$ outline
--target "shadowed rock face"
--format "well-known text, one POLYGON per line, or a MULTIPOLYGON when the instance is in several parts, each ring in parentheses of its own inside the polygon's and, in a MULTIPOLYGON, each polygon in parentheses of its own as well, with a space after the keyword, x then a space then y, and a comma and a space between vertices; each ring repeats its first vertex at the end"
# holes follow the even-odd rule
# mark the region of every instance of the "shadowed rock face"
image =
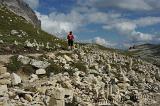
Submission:
POLYGON ((38 27, 41 27, 41 24, 40 19, 39 21, 34 11, 30 8, 28 4, 27 4, 22 0, 0 0, 0 4, 4 4, 5 5, 12 11, 18 15, 21 16, 34 25, 38 27))
POLYGON ((129 49, 129 50, 133 55, 133 56, 142 58, 143 59, 147 61, 152 63, 153 64, 158 66, 159 68, 160 66, 160 45, 148 44, 144 44, 142 45, 134 46, 129 49))

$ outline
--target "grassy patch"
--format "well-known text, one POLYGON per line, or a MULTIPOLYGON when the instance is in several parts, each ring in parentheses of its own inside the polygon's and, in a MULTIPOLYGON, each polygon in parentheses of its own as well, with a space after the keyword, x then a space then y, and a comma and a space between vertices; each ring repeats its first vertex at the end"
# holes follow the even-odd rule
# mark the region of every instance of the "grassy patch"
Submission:
POLYGON ((10 58, 10 62, 11 63, 7 64, 7 69, 11 72, 16 72, 20 69, 23 64, 19 61, 17 59, 18 56, 13 56, 10 58))
POLYGON ((85 65, 86 64, 80 61, 77 62, 71 64, 71 66, 75 68, 77 68, 81 71, 86 72, 87 69, 86 69, 85 65))
POLYGON ((61 73, 68 72, 70 76, 71 75, 72 76, 74 72, 72 69, 66 69, 64 68, 60 65, 54 64, 56 63, 50 63, 52 64, 48 67, 46 69, 47 74, 45 75, 50 76, 50 73, 58 74, 61 73))
MULTIPOLYGON (((23 44, 23 46, 19 46, 19 50, 23 51, 24 49, 24 43, 27 39, 28 40, 32 43, 34 40, 35 39, 39 44, 43 43, 44 44, 44 48, 40 48, 42 52, 43 51, 53 51, 59 49, 59 47, 56 45, 60 45, 60 48, 66 48, 67 44, 66 41, 65 41, 47 33, 43 31, 39 28, 35 27, 31 24, 28 22, 23 18, 19 16, 18 16, 3 6, 0 6, 0 34, 3 36, 0 36, 0 40, 2 40, 4 41, 3 45, 13 45, 15 40, 22 44, 23 44), (26 33, 26 35, 22 35, 22 37, 18 37, 17 35, 11 35, 11 30, 14 30, 18 31, 21 35, 22 31, 26 33), (47 46, 47 42, 49 42, 49 46, 53 49, 49 49, 49 50, 45 48, 47 46)), ((0 49, 2 45, 0 43, 0 49)), ((16 51, 17 53, 20 51, 16 51)), ((34 52, 39 52, 37 51, 36 51, 34 52)), ((25 50, 24 52, 26 52, 25 50)))

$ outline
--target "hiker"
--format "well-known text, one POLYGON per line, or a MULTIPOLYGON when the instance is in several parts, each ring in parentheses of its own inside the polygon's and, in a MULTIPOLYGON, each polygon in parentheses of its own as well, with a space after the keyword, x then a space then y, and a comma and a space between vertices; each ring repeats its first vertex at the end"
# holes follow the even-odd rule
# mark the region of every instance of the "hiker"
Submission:
POLYGON ((67 36, 68 42, 68 49, 71 49, 72 51, 73 47, 74 49, 73 44, 74 37, 71 30, 67 36))

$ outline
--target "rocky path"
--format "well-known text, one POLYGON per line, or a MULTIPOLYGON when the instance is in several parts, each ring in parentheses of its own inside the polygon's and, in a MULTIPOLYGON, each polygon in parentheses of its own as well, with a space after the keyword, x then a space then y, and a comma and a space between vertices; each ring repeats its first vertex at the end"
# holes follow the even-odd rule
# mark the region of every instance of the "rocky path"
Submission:
MULTIPOLYGON (((10 58, 15 55, 11 54, 7 54, 9 55, 0 55, 0 63, 2 64, 9 63, 10 58)), ((53 54, 61 53, 65 54, 66 53, 72 53, 72 51, 61 50, 61 51, 49 52, 45 53, 48 54, 55 53, 53 54)), ((35 53, 27 54, 23 53, 25 54, 20 54, 26 56, 38 57, 44 54, 42 53, 35 53)))
MULTIPOLYGON (((8 54, 10 55, 0 55, 0 62, 1 64, 8 63, 10 62, 10 58, 15 55, 11 54, 8 54)), ((41 55, 44 55, 42 54, 34 53, 36 54, 22 54, 25 55, 30 56, 37 57, 41 55)))
MULTIPOLYGON (((21 54, 16 59, 22 63, 21 67, 23 67, 22 70, 15 71, 12 73, 8 73, 6 66, 0 66, 0 72, 4 72, 0 74, 0 91, 4 90, 7 93, 0 92, 0 96, 6 94, 6 96, 2 96, 8 98, 7 102, 16 106, 23 104, 24 106, 28 106, 27 103, 31 106, 65 106, 65 103, 78 104, 81 106, 98 106, 106 105, 111 106, 113 105, 118 106, 155 106, 159 104, 159 100, 160 76, 160 70, 155 66, 151 64, 144 61, 133 58, 113 52, 107 51, 102 51, 95 49, 91 50, 88 46, 88 48, 79 49, 74 51, 64 51, 46 52, 45 55, 43 53, 27 54, 21 54), (30 72, 30 73, 26 79, 23 72, 30 72), (72 101, 74 98, 74 102, 72 101)), ((9 58, 14 55, 0 55, 0 59, 1 63, 9 63, 9 58)))

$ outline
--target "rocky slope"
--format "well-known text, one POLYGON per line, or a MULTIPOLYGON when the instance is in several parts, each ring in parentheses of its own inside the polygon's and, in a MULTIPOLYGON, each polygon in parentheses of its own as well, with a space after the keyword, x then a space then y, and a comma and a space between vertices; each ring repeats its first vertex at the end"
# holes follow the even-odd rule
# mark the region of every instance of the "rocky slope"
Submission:
POLYGON ((43 31, 39 28, 35 27, 30 23, 23 18, 19 16, 18 16, 9 10, 5 7, 4 6, 0 6, 0 54, 17 53, 24 53, 42 52, 55 50, 60 48, 64 48, 66 44, 64 41, 57 38, 43 31))
POLYGON ((1 100, 0 98, 2 104, 7 104, 7 106, 68 106, 133 106, 158 106, 160 102, 159 100, 160 94, 160 72, 159 68, 147 62, 141 60, 116 53, 108 50, 104 50, 98 49, 98 47, 94 45, 86 45, 84 46, 78 46, 78 48, 73 51, 58 51, 42 54, 37 55, 32 54, 32 56, 28 54, 14 56, 10 58, 10 61, 1 61, 0 76, 0 90, 1 100))
POLYGON ((34 11, 28 6, 29 5, 24 2, 22 1, 24 0, 0 0, 0 5, 5 5, 6 6, 12 11, 18 15, 23 17, 24 18, 28 21, 32 23, 34 25, 38 27, 41 27, 41 23, 40 20, 38 20, 37 16, 36 16, 34 11))
POLYGON ((145 44, 143 45, 138 45, 130 48, 129 50, 132 56, 138 57, 152 63, 153 64, 158 65, 156 66, 160 67, 160 45, 149 44, 145 44))
POLYGON ((143 60, 125 55, 112 49, 105 48, 101 46, 92 44, 76 44, 75 48, 72 52, 65 49, 66 42, 46 33, 39 28, 36 28, 31 24, 21 17, 18 16, 10 11, 6 7, 2 6, 0 8, 0 80, 0 106, 159 106, 160 102, 160 69, 156 66, 150 63, 143 60))

